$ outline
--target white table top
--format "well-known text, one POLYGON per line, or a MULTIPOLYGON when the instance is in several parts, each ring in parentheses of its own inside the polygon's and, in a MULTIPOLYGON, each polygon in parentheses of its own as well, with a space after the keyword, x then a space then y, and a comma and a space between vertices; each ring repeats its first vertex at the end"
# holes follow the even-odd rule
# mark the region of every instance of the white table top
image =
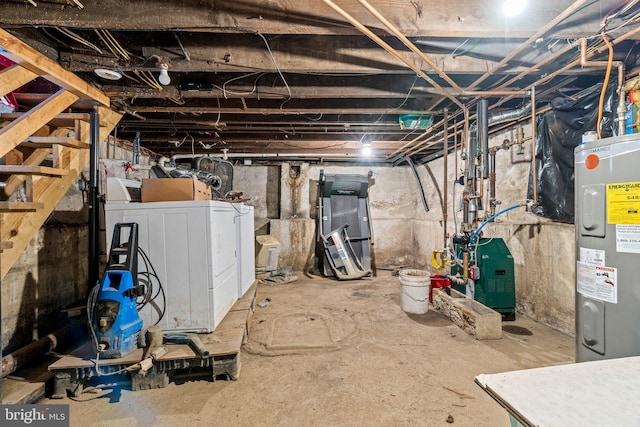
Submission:
POLYGON ((611 426, 640 426, 640 357, 624 358, 547 367, 494 374, 482 374, 476 377, 476 382, 522 424, 529 426, 551 427, 590 426, 606 427, 611 426))

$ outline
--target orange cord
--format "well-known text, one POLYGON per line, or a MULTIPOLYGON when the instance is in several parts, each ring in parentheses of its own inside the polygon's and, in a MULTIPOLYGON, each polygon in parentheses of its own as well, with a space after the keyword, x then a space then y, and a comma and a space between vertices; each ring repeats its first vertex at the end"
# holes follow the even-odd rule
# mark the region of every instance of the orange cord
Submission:
POLYGON ((604 32, 604 27, 601 32, 603 40, 607 46, 609 51, 608 61, 605 76, 604 82, 600 96, 599 101, 598 115, 597 124, 597 130, 598 138, 601 139, 601 125, 603 114, 604 104, 604 100, 609 81, 612 68, 613 58, 613 47, 607 38, 604 32))

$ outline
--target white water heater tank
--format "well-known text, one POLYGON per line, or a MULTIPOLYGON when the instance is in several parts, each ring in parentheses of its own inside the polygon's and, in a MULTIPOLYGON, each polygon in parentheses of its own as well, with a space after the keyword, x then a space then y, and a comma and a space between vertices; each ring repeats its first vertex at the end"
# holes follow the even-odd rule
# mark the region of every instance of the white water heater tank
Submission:
POLYGON ((637 268, 640 260, 640 135, 632 134, 589 142, 576 148, 575 157, 576 293, 576 361, 580 362, 640 355, 640 275, 637 268))

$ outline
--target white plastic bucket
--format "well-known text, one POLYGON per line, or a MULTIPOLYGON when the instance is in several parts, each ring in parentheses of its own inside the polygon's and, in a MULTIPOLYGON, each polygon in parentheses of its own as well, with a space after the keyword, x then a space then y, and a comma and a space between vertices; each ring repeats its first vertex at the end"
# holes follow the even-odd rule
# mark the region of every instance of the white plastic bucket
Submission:
POLYGON ((412 269, 402 269, 399 273, 399 277, 401 285, 401 306, 403 310, 408 313, 419 314, 425 314, 428 310, 429 302, 430 276, 428 272, 422 270, 412 269))

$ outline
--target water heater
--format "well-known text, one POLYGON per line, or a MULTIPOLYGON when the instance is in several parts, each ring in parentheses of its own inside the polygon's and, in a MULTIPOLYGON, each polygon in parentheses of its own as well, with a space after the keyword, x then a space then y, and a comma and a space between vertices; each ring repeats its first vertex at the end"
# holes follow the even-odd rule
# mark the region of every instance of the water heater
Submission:
POLYGON ((577 147, 575 151, 575 174, 576 284, 576 362, 588 361, 640 355, 640 187, 640 135, 634 134, 599 140, 577 147))

